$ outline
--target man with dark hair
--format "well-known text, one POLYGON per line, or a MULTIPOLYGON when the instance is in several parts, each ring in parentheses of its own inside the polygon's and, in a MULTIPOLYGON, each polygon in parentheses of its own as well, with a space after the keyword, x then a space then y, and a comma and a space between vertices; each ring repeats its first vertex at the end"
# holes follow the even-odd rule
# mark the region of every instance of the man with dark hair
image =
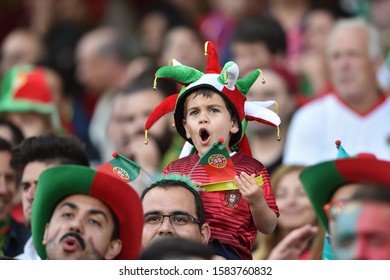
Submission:
POLYGON ((255 69, 269 66, 273 63, 284 64, 287 46, 286 39, 286 35, 281 25, 276 19, 269 15, 263 15, 260 17, 253 17, 247 18, 241 21, 236 28, 232 37, 232 52, 233 60, 236 62, 240 69, 240 75, 244 76, 255 69))
MULTIPOLYGON (((89 162, 83 143, 77 138, 69 136, 62 136, 47 135, 43 136, 27 138, 21 145, 14 149, 12 158, 11 165, 16 171, 18 185, 22 187, 22 200, 25 226, 30 229, 31 225, 31 218, 32 206, 34 199, 39 176, 41 172, 50 167, 60 164, 74 164, 88 166, 89 162)), ((25 259, 37 259, 37 257, 31 237, 25 245, 24 253, 16 258, 25 259)))
POLYGON ((103 259, 132 260, 137 259, 140 254, 143 222, 142 207, 139 196, 131 186, 114 176, 93 169, 89 167, 77 165, 60 165, 46 169, 40 176, 32 213, 32 234, 36 250, 41 259, 58 260, 98 260, 103 259))
POLYGON ((14 146, 19 144, 23 141, 24 137, 24 136, 21 130, 12 122, 5 118, 1 117, 0 118, 0 136, 9 142, 14 146))
POLYGON ((18 223, 11 215, 12 202, 16 191, 16 176, 10 165, 12 153, 12 148, 11 144, 0 137, 0 256, 4 255, 8 257, 14 257, 23 251, 23 246, 30 234, 28 230, 24 227, 22 223, 18 223))
POLYGON ((209 260, 213 259, 215 254, 211 246, 207 244, 201 244, 198 242, 190 239, 177 237, 173 237, 168 239, 162 239, 158 240, 145 248, 142 252, 139 259, 142 260, 209 260))
POLYGON ((204 207, 200 195, 193 182, 187 177, 174 174, 168 174, 158 178, 147 188, 141 193, 141 198, 144 211, 144 226, 142 244, 145 247, 158 240, 169 237, 179 237, 188 239, 207 244, 210 236, 210 228, 206 221, 204 207))

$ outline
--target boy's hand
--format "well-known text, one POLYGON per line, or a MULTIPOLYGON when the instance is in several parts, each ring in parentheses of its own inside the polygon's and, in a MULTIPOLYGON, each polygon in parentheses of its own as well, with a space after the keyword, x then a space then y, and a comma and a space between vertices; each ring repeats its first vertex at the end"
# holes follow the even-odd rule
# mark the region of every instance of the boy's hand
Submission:
POLYGON ((262 189, 257 183, 255 180, 255 174, 249 175, 245 172, 241 172, 240 176, 236 175, 234 179, 241 194, 243 198, 247 201, 249 205, 254 205, 263 199, 263 193, 262 189))

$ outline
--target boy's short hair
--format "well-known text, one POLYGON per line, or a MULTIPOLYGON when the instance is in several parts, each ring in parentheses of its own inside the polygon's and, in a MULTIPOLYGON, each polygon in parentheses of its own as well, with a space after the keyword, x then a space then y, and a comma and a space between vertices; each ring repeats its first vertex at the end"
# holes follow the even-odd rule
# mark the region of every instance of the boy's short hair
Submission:
POLYGON ((201 227, 206 221, 204 206, 199 193, 194 183, 186 176, 181 175, 173 173, 169 174, 163 175, 155 179, 150 186, 144 189, 140 197, 142 202, 147 193, 151 190, 157 188, 167 189, 178 188, 185 188, 193 194, 194 198, 194 202, 196 209, 196 215, 200 222, 199 226, 201 227))

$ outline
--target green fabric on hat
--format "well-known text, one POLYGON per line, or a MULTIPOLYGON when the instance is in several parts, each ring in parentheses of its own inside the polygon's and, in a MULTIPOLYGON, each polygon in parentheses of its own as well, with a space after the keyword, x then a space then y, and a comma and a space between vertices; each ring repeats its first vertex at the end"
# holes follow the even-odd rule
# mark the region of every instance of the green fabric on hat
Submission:
POLYGON ((41 114, 50 115, 53 127, 58 134, 62 133, 62 128, 59 113, 53 98, 53 94, 46 76, 46 70, 42 67, 38 67, 31 65, 18 65, 9 69, 5 74, 2 80, 0 92, 0 112, 33 112, 41 114))
POLYGON ((31 219, 32 233, 35 248, 39 256, 43 259, 47 259, 45 247, 42 243, 46 225, 50 220, 53 212, 58 202, 67 196, 78 193, 79 194, 88 194, 90 190, 95 173, 92 169, 84 167, 84 172, 77 172, 79 167, 75 168, 69 167, 62 169, 60 165, 54 168, 50 168, 42 172, 39 178, 38 184, 34 200, 31 219))
POLYGON ((161 77, 172 79, 177 81, 181 83, 182 84, 189 84, 194 82, 201 78, 204 74, 202 72, 194 68, 187 66, 183 65, 179 65, 177 66, 164 66, 157 70, 155 74, 156 79, 157 78, 163 78, 161 77))
POLYGON ((159 182, 167 180, 178 181, 182 182, 186 184, 190 187, 199 192, 199 189, 193 181, 187 176, 178 174, 179 173, 167 173, 169 174, 160 175, 155 178, 151 183, 150 185, 158 184, 159 182))
POLYGON ((39 256, 43 259, 47 259, 45 247, 42 243, 46 225, 50 220, 57 203, 68 196, 76 194, 82 194, 91 196, 98 199, 107 205, 113 211, 117 218, 119 223, 119 237, 122 241, 122 251, 115 259, 137 259, 141 248, 141 244, 143 223, 143 216, 142 205, 138 195, 135 190, 124 182, 110 175, 100 172, 88 167, 76 165, 59 165, 54 167, 47 169, 40 174, 34 201, 32 212, 32 234, 35 247, 39 256))
POLYGON ((31 111, 46 114, 51 113, 55 111, 55 107, 52 94, 45 76, 45 70, 39 67, 35 67, 31 65, 22 65, 13 67, 6 72, 2 81, 0 99, 0 110, 10 112, 24 112, 31 111))
POLYGON ((329 202, 333 193, 337 188, 346 183, 346 179, 342 177, 333 161, 321 163, 310 167, 305 168, 302 172, 300 176, 303 186, 312 204, 317 217, 327 230, 328 232, 328 219, 322 207, 328 202, 329 202))
POLYGON ((323 209, 324 205, 330 201, 333 194, 339 187, 346 184, 359 183, 376 183, 390 187, 390 162, 377 159, 374 155, 361 153, 355 157, 338 159, 321 163, 305 168, 302 172, 300 176, 303 186, 312 204, 318 218, 328 232, 329 230, 328 223, 328 219, 323 209))

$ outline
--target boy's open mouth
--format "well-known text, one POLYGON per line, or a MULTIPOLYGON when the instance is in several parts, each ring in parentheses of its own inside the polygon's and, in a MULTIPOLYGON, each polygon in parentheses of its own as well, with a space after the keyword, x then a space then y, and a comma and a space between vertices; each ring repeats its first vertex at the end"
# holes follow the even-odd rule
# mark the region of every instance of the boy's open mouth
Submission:
POLYGON ((199 132, 199 135, 201 139, 202 143, 202 144, 206 144, 208 141, 210 137, 210 135, 208 131, 204 128, 201 128, 199 132))

